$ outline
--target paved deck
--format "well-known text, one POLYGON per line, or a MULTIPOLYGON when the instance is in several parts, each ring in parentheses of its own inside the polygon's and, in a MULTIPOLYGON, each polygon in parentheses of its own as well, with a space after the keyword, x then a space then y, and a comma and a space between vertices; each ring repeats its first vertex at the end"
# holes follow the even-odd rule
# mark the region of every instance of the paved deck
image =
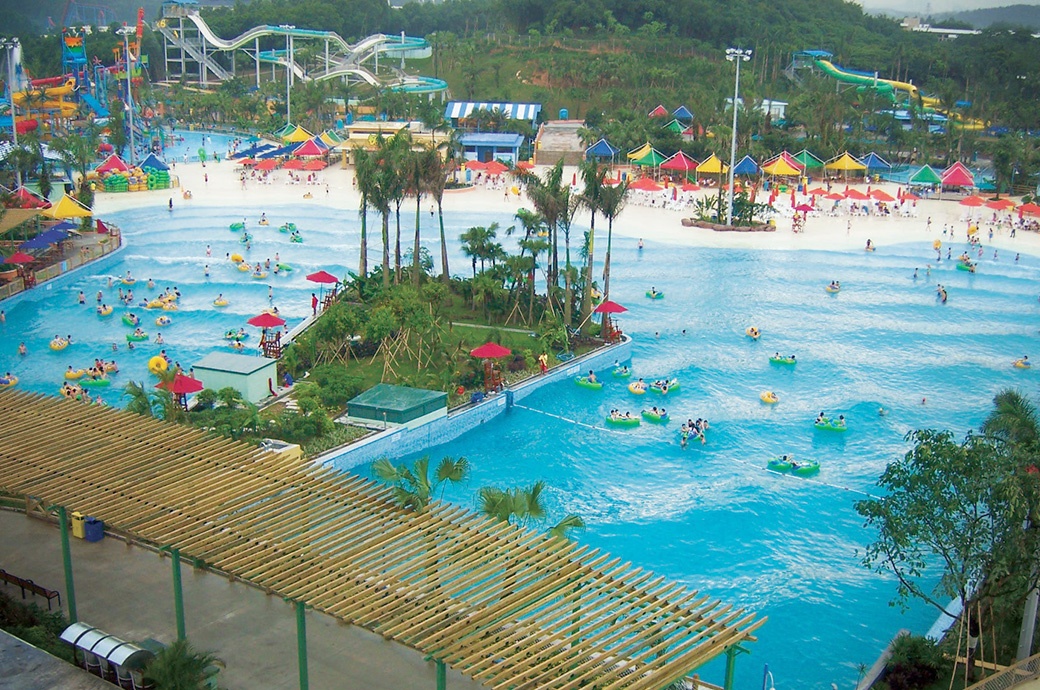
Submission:
MULTIPOLYGON (((232 583, 220 575, 193 570, 188 562, 181 564, 188 639, 199 649, 213 652, 227 664, 220 676, 220 685, 231 690, 298 687, 295 616, 292 606, 242 582, 232 583)), ((170 558, 161 558, 153 551, 108 537, 97 544, 71 539, 78 618, 126 640, 139 641, 150 637, 169 644, 176 636, 170 558)), ((436 687, 434 663, 424 661, 417 652, 352 626, 341 625, 330 617, 310 611, 307 615, 309 677, 311 689, 432 690, 436 687)), ((0 568, 61 592, 66 603, 59 530, 55 526, 17 512, 2 510, 0 514, 0 568)), ((448 687, 452 690, 476 690, 483 686, 448 669, 448 687)), ((5 666, 5 649, 0 648, 0 669, 5 666)))

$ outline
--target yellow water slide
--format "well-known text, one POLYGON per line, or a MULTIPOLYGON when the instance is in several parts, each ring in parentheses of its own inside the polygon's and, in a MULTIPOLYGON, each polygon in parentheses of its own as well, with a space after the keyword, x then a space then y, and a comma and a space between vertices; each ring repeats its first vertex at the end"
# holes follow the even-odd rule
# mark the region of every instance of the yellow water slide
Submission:
POLYGON ((61 86, 33 88, 14 93, 14 103, 18 106, 30 111, 58 110, 62 117, 71 117, 76 114, 78 107, 76 103, 63 99, 75 91, 75 79, 68 79, 61 86))

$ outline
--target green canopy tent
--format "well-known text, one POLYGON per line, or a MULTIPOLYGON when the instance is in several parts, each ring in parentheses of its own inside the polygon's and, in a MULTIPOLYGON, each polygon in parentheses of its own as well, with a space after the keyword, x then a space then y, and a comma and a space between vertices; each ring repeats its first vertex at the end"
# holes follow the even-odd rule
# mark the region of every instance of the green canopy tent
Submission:
POLYGON ((940 184, 942 180, 941 174, 928 165, 924 165, 917 171, 911 175, 908 181, 912 185, 928 185, 928 186, 940 184))
POLYGON ((675 133, 681 134, 687 130, 687 126, 683 124, 677 119, 673 119, 673 120, 666 124, 661 127, 667 129, 675 133))
POLYGON ((647 153, 638 159, 634 160, 633 164, 641 166, 647 166, 656 167, 661 165, 667 158, 655 149, 651 149, 647 153))
POLYGON ((804 149, 791 157, 798 161, 806 170, 824 167, 825 163, 823 160, 817 157, 806 149, 804 149))

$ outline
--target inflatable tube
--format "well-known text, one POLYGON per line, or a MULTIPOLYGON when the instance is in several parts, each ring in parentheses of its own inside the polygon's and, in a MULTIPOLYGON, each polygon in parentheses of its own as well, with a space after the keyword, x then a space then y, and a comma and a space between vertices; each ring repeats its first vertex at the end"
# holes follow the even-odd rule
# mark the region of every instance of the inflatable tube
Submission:
POLYGON ((792 464, 790 460, 778 457, 776 457, 769 460, 767 464, 767 468, 776 472, 786 472, 792 469, 792 464))
POLYGON ((293 267, 291 265, 283 263, 278 263, 277 266, 280 271, 285 272, 289 272, 293 271, 293 267))
POLYGON ((124 314, 122 318, 122 322, 126 325, 132 327, 137 327, 139 324, 139 319, 136 315, 128 314, 124 314))
POLYGON ((171 302, 169 302, 164 304, 163 309, 165 311, 178 311, 177 305, 171 302))
POLYGON ((625 428, 629 428, 638 427, 640 424, 640 417, 613 417, 608 415, 606 418, 606 423, 613 426, 625 428))
POLYGON ((244 343, 237 341, 228 342, 228 346, 232 349, 239 351, 246 349, 244 343))
POLYGON ((84 369, 79 369, 77 370, 67 370, 64 375, 65 379, 70 380, 76 380, 82 377, 86 373, 84 369))
POLYGON ((164 357, 158 355, 149 359, 147 366, 149 371, 154 374, 158 374, 166 371, 168 367, 168 363, 164 357))
POLYGON ((771 356, 769 359, 770 362, 775 364, 792 365, 796 365, 796 360, 794 356, 787 357, 783 357, 771 356))
POLYGON ((832 294, 836 294, 836 293, 840 292, 841 287, 836 287, 832 285, 829 285, 825 287, 825 291, 832 294))
POLYGON ((113 313, 113 306, 108 306, 100 309, 97 313, 98 316, 103 317, 111 316, 113 313))
POLYGON ((645 394, 646 390, 645 383, 641 388, 639 382, 633 382, 628 385, 628 391, 632 393, 637 395, 641 395, 645 394))
POLYGON ((1013 367, 1023 369, 1028 369, 1032 366, 1031 362, 1027 361, 1023 359, 1016 359, 1013 363, 1013 367))
POLYGON ((238 232, 244 230, 245 226, 244 222, 236 222, 229 225, 229 229, 233 232, 238 232))
POLYGON ((779 402, 779 398, 774 392, 770 391, 765 391, 760 394, 760 398, 763 403, 770 404, 775 404, 779 402))
POLYGON ((596 381, 589 381, 587 377, 575 377, 575 382, 579 387, 596 390, 601 390, 603 386, 602 382, 596 381))
POLYGON ((240 263, 244 261, 243 255, 236 253, 230 254, 230 261, 237 263, 240 263))
POLYGON ((663 414, 657 414, 649 410, 641 410, 641 416, 649 422, 658 424, 667 423, 668 419, 667 411, 663 414))
POLYGON ((803 463, 795 461, 797 462, 792 462, 792 466, 791 470, 792 474, 799 476, 810 476, 819 472, 820 468, 820 463, 817 461, 811 461, 803 463))
POLYGON ((244 233, 240 238, 240 240, 239 240, 241 244, 246 244, 250 242, 252 238, 252 236, 247 233, 244 233))
POLYGON ((627 378, 631 377, 632 373, 631 369, 615 368, 612 372, 612 376, 616 378, 627 378))
POLYGON ((265 218, 260 218, 262 219, 258 220, 258 225, 263 226, 268 226, 269 224, 269 220, 265 218))
POLYGON ((6 378, 0 377, 0 389, 4 389, 16 386, 19 380, 17 376, 11 376, 10 378, 6 378))
POLYGON ((237 269, 243 272, 248 272, 252 270, 252 268, 247 262, 243 262, 238 264, 237 269))
POLYGON ((136 284, 136 279, 130 278, 123 278, 120 282, 124 285, 128 285, 128 286, 136 284))
POLYGON ((104 370, 108 373, 117 373, 119 370, 118 365, 113 361, 104 364, 104 370))
POLYGON ((104 387, 109 386, 111 382, 110 379, 104 377, 93 379, 88 377, 80 380, 80 385, 90 387, 104 387))
POLYGON ((972 263, 965 263, 961 262, 956 265, 956 270, 964 271, 972 273, 976 273, 976 265, 972 263))
POLYGON ((753 326, 749 326, 751 327, 746 328, 745 332, 747 336, 754 340, 759 340, 761 333, 759 329, 753 326))
POLYGON ((659 387, 653 384, 649 386, 651 392, 658 394, 667 394, 671 392, 676 392, 681 388, 677 378, 673 378, 667 382, 665 386, 659 387))
POLYGON ((285 233, 289 233, 296 230, 297 227, 295 223, 285 223, 279 227, 279 231, 285 233))
POLYGON ((303 243, 303 239, 300 235, 296 235, 291 238, 291 242, 294 243, 303 243))
POLYGON ((237 331, 229 331, 225 333, 224 338, 226 340, 240 341, 245 340, 249 338, 249 333, 240 333, 237 331))
POLYGON ((652 293, 651 291, 646 291, 645 296, 651 299, 664 299, 664 292, 656 292, 652 293))
POLYGON ((172 322, 171 318, 167 316, 160 316, 155 319, 155 325, 161 327, 169 326, 172 322))
POLYGON ((847 425, 840 424, 835 420, 825 419, 823 422, 814 423, 814 427, 818 430, 840 432, 846 432, 848 429, 847 425))
POLYGON ((229 305, 228 299, 217 299, 213 301, 213 306, 218 307, 225 307, 229 305))
POLYGON ((252 275, 253 280, 254 279, 258 279, 258 280, 266 278, 269 274, 267 272, 263 272, 255 273, 255 271, 252 275))
POLYGON ((149 337, 147 333, 138 334, 130 333, 126 335, 126 340, 129 342, 140 342, 148 340, 149 337))
POLYGON ((63 339, 55 339, 55 340, 50 341, 49 348, 54 351, 59 351, 63 350, 68 346, 69 342, 63 339))
POLYGON ((162 309, 166 303, 160 300, 156 299, 150 301, 146 303, 145 307, 148 309, 162 309))

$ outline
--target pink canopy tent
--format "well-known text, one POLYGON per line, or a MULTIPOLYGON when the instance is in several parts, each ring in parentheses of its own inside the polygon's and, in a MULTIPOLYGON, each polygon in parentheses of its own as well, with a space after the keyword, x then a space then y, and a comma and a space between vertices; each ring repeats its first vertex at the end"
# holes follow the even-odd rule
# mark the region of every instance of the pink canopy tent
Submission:
POLYGON ((680 150, 678 152, 661 164, 660 168, 665 170, 685 172, 695 171, 699 163, 680 150))
POLYGON ((112 172, 127 172, 131 169, 116 153, 109 156, 100 164, 95 168, 95 172, 99 173, 112 172))
POLYGON ((944 171, 941 176, 943 186, 954 187, 975 187, 974 176, 968 168, 958 161, 953 164, 944 171))
POLYGON ((318 157, 323 156, 327 153, 327 149, 321 146, 313 138, 304 142, 299 146, 293 150, 293 156, 300 157, 318 157))

